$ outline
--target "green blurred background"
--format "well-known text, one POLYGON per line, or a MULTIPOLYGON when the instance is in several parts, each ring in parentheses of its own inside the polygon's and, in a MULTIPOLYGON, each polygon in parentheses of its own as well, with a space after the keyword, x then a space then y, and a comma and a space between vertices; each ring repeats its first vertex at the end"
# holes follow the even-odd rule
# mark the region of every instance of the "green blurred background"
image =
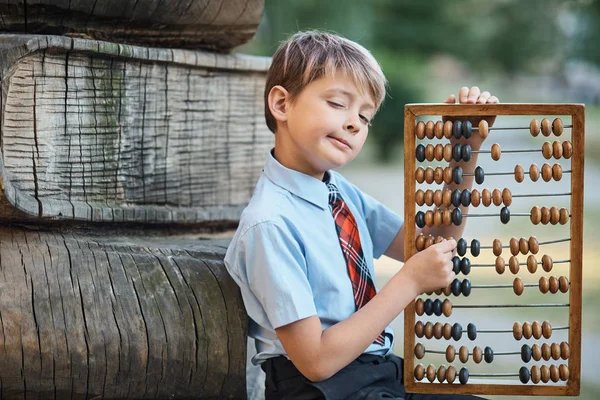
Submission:
MULTIPOLYGON (((336 32, 363 45, 371 51, 380 63, 389 82, 388 96, 374 120, 364 149, 354 162, 339 171, 362 189, 398 213, 403 215, 403 108, 406 103, 443 102, 450 93, 456 94, 461 86, 477 86, 498 96, 503 103, 586 103, 586 123, 584 241, 584 289, 581 399, 600 399, 600 382, 595 373, 600 364, 600 317, 596 308, 600 303, 600 271, 595 265, 600 255, 600 184, 600 46, 600 1, 518 0, 437 0, 417 1, 395 0, 266 0, 264 15, 255 38, 249 43, 236 49, 240 53, 271 56, 281 41, 298 30, 318 29, 336 32)), ((467 225, 464 238, 478 238, 482 244, 490 244, 494 238, 501 237, 505 245, 511 236, 544 235, 546 227, 531 228, 525 219, 513 219, 509 228, 487 223, 467 225)), ((529 134, 508 134, 497 138, 491 135, 487 142, 498 142, 504 147, 529 148, 541 145, 545 138, 534 140, 529 134)), ((377 286, 381 288, 402 265, 383 256, 375 263, 377 286)), ((542 157, 525 154, 512 158, 503 156, 504 166, 489 164, 490 168, 512 171, 515 164, 544 163, 542 157)), ((249 398, 262 398, 261 380, 265 376, 255 372, 249 380, 249 398)), ((396 333, 395 354, 403 355, 403 315, 392 322, 396 333)), ((499 291, 490 291, 475 301, 499 303, 507 301, 499 291)), ((568 259, 569 251, 566 245, 551 249, 554 260, 568 259)), ((525 184, 512 192, 531 193, 543 189, 538 183, 525 184)), ((528 127, 528 119, 503 120, 499 119, 495 126, 521 124, 528 127)), ((531 205, 564 206, 558 203, 540 203, 540 199, 531 199, 521 211, 528 211, 531 205)), ((561 190, 570 185, 570 176, 546 190, 561 190)), ((487 283, 495 278, 483 272, 470 280, 487 283)), ((527 320, 523 315, 515 320, 507 314, 505 324, 511 327, 513 322, 527 320)), ((483 254, 477 262, 494 262, 494 256, 483 254)), ((501 188, 511 182, 499 180, 489 183, 501 188)), ((563 168, 568 170, 568 161, 562 160, 563 168)), ((567 273, 557 268, 556 276, 567 273)))

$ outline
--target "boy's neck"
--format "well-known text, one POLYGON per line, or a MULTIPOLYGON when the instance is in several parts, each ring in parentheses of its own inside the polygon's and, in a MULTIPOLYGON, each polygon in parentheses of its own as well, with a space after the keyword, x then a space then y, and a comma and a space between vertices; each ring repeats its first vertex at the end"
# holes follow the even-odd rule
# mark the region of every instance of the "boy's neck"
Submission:
POLYGON ((282 133, 278 131, 275 135, 275 145, 273 153, 273 157, 282 165, 287 168, 310 176, 323 182, 325 171, 319 171, 315 170, 304 160, 300 156, 299 152, 293 150, 293 144, 286 140, 282 139, 282 133))

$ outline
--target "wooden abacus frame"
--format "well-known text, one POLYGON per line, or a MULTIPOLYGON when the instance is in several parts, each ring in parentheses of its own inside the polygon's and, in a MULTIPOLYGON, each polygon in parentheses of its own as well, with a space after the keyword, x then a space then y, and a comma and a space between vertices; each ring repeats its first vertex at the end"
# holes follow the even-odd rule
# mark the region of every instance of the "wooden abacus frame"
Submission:
POLYGON ((405 217, 405 261, 416 253, 415 241, 416 233, 415 222, 416 206, 415 197, 416 185, 415 176, 416 160, 415 156, 416 144, 416 118, 420 116, 470 117, 482 116, 523 115, 571 116, 572 120, 571 136, 573 151, 571 162, 571 184, 570 259, 569 278, 570 282, 569 301, 569 342, 571 353, 568 360, 569 378, 566 385, 468 384, 428 383, 417 382, 414 377, 415 319, 415 301, 411 302, 405 310, 404 347, 404 382, 407 393, 449 393, 458 394, 576 396, 580 393, 581 359, 582 264, 583 228, 584 144, 585 117, 583 104, 504 104, 482 105, 438 104, 409 104, 405 106, 404 121, 404 163, 405 197, 404 201, 405 217))

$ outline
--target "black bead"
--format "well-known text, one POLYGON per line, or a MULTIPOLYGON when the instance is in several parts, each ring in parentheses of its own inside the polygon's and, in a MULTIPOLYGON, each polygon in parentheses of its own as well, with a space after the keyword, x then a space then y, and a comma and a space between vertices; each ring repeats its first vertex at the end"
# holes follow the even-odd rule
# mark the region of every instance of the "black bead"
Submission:
POLYGON ((462 147, 461 152, 461 156, 463 161, 469 161, 471 158, 472 154, 472 150, 470 146, 471 145, 465 144, 462 147))
POLYGON ((461 259, 460 264, 460 269, 462 273, 462 274, 467 275, 469 274, 471 270, 471 266, 469 258, 465 257, 461 259))
POLYGON ((423 144, 419 144, 416 148, 416 157, 419 162, 423 162, 425 159, 425 147, 423 144))
POLYGON ((488 346, 486 346, 484 350, 484 358, 485 362, 489 363, 493 362, 494 356, 494 354, 492 348, 488 346))
POLYGON ((457 256, 453 256, 452 260, 453 266, 453 271, 456 275, 457 274, 460 272, 460 258, 457 256))
POLYGON ((484 181, 484 170, 479 165, 475 170, 474 172, 475 178, 477 184, 482 184, 484 181))
POLYGON ((467 327, 468 338, 472 341, 476 340, 477 334, 476 328, 475 324, 471 323, 469 323, 467 327))
POLYGON ((424 216, 424 212, 422 211, 418 211, 415 218, 416 225, 420 228, 423 228, 425 225, 424 216))
POLYGON ((426 299, 424 303, 424 311, 426 315, 431 316, 433 313, 433 303, 431 299, 426 299))
POLYGON ((437 316, 441 316, 442 312, 442 303, 440 299, 437 299, 433 301, 433 314, 435 314, 437 316))
POLYGON ((532 356, 532 350, 530 346, 526 344, 524 344, 521 349, 521 353, 522 361, 526 363, 527 363, 531 360, 532 356))
POLYGON ((453 182, 457 184, 461 184, 463 179, 463 171, 461 167, 455 167, 453 171, 453 182))
POLYGON ((466 251, 467 244, 465 239, 464 238, 460 238, 457 243, 457 248, 456 246, 457 252, 457 254, 462 257, 463 256, 465 255, 466 251))
POLYGON ((453 148, 453 157, 454 161, 460 161, 462 157, 462 147, 460 144, 456 144, 453 148))
POLYGON ((461 193, 461 203, 464 207, 468 207, 471 201, 471 191, 468 189, 464 189, 461 193))
POLYGON ((462 133, 465 138, 468 139, 472 136, 472 125, 471 121, 468 121, 468 120, 464 122, 462 126, 462 133))
POLYGON ((500 219, 503 224, 507 224, 510 220, 510 212, 509 208, 505 206, 505 207, 502 208, 500 214, 500 219))
POLYGON ((469 376, 469 372, 467 368, 464 367, 460 369, 459 376, 459 380, 461 384, 465 384, 468 382, 469 376))
POLYGON ((530 379, 530 372, 528 368, 524 366, 522 366, 519 371, 519 377, 520 381, 524 384, 528 383, 530 379))
POLYGON ((470 247, 472 256, 476 257, 479 256, 480 252, 480 243, 477 239, 473 239, 470 247))
POLYGON ((453 134, 456 139, 459 139, 462 135, 462 122, 458 120, 453 122, 453 134))
POLYGON ((451 200, 452 204, 456 207, 459 207, 461 203, 461 191, 458 189, 454 189, 452 192, 451 196, 451 200))
POLYGON ((461 339, 462 335, 462 327, 459 323, 455 323, 452 327, 451 331, 452 337, 455 341, 459 341, 461 339))
POLYGON ((465 279, 462 281, 461 288, 461 292, 463 295, 463 296, 467 297, 470 295, 471 291, 471 284, 469 279, 465 279))
POLYGON ((461 225, 462 221, 462 213, 460 209, 459 208, 455 208, 452 212, 452 221, 456 226, 461 225))
POLYGON ((456 278, 452 281, 451 286, 451 291, 454 296, 459 296, 461 293, 461 281, 457 278, 456 278))

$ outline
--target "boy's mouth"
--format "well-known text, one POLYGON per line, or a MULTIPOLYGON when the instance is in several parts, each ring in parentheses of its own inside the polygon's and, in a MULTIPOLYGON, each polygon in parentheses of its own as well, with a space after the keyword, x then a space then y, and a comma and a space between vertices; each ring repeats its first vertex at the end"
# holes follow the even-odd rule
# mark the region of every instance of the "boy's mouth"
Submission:
POLYGON ((332 136, 327 136, 330 138, 344 145, 349 148, 351 148, 351 147, 347 141, 341 138, 339 138, 332 136))

